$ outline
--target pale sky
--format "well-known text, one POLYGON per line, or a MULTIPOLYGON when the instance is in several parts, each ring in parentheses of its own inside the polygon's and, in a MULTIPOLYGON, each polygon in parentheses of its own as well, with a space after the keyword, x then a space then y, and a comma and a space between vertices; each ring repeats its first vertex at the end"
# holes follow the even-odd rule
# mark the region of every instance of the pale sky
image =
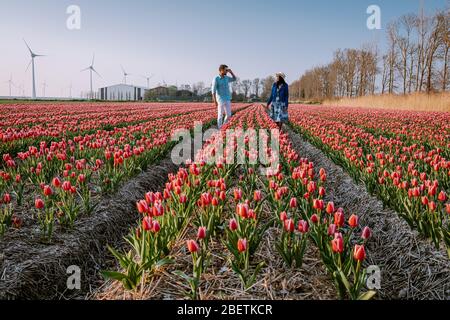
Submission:
MULTIPOLYGON (((0 74, 0 96, 7 96, 9 92, 7 81, 11 75, 15 85, 23 85, 26 95, 31 95, 31 70, 25 71, 30 59, 28 51, 21 38, 25 38, 35 52, 48 56, 36 59, 37 95, 42 96, 42 82, 47 82, 46 96, 67 96, 72 82, 74 96, 79 96, 80 92, 89 90, 89 73, 79 71, 89 66, 94 51, 96 55, 95 68, 103 78, 94 77, 94 88, 123 82, 120 64, 132 75, 128 79, 128 83, 145 86, 147 81, 139 75, 155 74, 149 85, 154 86, 164 81, 169 84, 191 84, 200 80, 209 85, 220 63, 227 63, 241 79, 261 77, 280 71, 287 73, 289 83, 298 78, 307 69, 329 61, 337 48, 358 47, 365 43, 374 42, 383 47, 385 43, 385 27, 389 21, 406 13, 418 12, 421 0, 307 0, 264 1, 260 0, 88 0, 0 0, 0 41, 1 45, 0 74), (381 7, 382 30, 370 30, 366 27, 367 7, 373 4, 381 7), (66 26, 67 15, 66 10, 69 5, 78 5, 81 10, 81 30, 69 30, 66 26)), ((448 2, 444 0, 424 0, 426 13, 444 8, 448 2)), ((13 95, 18 95, 18 90, 13 87, 13 95)))

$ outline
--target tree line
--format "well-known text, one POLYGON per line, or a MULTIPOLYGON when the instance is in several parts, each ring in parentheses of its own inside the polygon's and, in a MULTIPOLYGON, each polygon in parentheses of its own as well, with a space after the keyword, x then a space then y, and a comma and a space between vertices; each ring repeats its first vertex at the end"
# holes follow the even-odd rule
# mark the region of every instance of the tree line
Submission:
POLYGON ((359 49, 339 49, 334 53, 332 61, 326 65, 318 66, 306 71, 300 78, 292 83, 290 87, 290 95, 292 100, 320 100, 344 97, 355 97, 379 93, 383 94, 423 92, 443 92, 448 90, 449 84, 450 10, 444 10, 430 16, 411 14, 404 15, 389 24, 386 30, 388 48, 386 53, 380 53, 377 47, 372 45, 365 45, 359 49))

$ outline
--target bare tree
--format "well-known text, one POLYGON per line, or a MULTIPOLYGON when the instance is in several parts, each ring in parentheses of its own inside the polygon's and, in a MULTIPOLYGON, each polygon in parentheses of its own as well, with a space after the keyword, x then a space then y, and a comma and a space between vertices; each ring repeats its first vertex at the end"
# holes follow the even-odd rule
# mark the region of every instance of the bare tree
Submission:
POLYGON ((261 80, 259 78, 255 78, 253 81, 253 85, 254 91, 256 98, 259 98, 259 94, 261 85, 261 80))
POLYGON ((251 84, 252 84, 251 80, 243 80, 242 83, 242 88, 245 99, 246 97, 247 99, 251 88, 251 84))

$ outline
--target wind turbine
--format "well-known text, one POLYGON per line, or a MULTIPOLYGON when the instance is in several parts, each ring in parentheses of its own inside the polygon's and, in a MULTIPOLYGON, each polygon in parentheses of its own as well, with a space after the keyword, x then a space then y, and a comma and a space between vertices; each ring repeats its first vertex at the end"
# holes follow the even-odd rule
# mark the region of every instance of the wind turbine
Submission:
POLYGON ((93 81, 92 72, 95 72, 101 79, 101 75, 94 69, 95 53, 93 56, 92 62, 90 66, 80 71, 83 72, 89 70, 90 72, 90 97, 92 100, 93 96, 93 81))
POLYGON ((150 89, 150 79, 152 79, 154 75, 152 73, 150 76, 145 76, 143 75, 141 76, 147 80, 147 88, 150 89))
POLYGON ((36 99, 36 94, 35 77, 35 63, 34 59, 37 57, 42 57, 45 55, 39 55, 34 53, 29 46, 25 40, 26 39, 23 39, 29 51, 31 56, 31 60, 26 70, 28 70, 31 63, 32 67, 32 98, 35 99, 36 99))
POLYGON ((14 82, 12 80, 12 75, 11 73, 10 78, 8 81, 5 82, 9 84, 9 97, 12 97, 12 86, 15 86, 14 82))
POLYGON ((43 97, 45 98, 46 97, 45 92, 45 91, 48 86, 45 81, 42 83, 43 97))
POLYGON ((124 78, 124 84, 127 84, 127 76, 132 75, 128 73, 127 73, 121 64, 121 68, 124 76, 123 80, 124 78))

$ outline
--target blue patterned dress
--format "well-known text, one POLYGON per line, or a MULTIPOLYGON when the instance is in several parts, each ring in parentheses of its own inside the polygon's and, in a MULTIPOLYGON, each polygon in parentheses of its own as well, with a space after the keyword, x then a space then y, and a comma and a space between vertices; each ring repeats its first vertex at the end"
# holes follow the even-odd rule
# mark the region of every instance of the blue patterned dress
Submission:
POLYGON ((278 83, 274 83, 272 88, 272 92, 267 104, 271 104, 271 106, 269 114, 273 121, 278 122, 284 122, 282 123, 288 122, 289 117, 288 114, 289 94, 288 85, 283 83, 280 87, 276 84, 278 83))

